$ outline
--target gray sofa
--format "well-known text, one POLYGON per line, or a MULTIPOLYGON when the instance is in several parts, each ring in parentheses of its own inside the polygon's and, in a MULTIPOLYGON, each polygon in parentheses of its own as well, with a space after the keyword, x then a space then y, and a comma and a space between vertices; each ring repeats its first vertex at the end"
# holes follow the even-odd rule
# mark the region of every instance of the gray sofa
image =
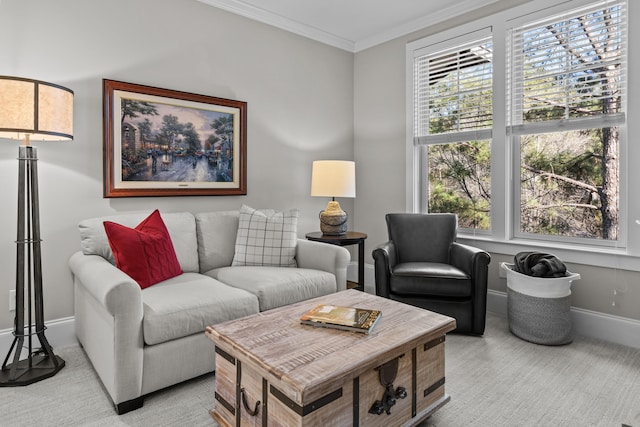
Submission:
POLYGON ((142 290, 134 280, 116 267, 103 226, 105 219, 133 228, 147 216, 143 213, 114 216, 84 220, 79 224, 82 250, 72 255, 69 261, 74 283, 76 335, 119 413, 124 413, 142 406, 146 394, 212 371, 215 365, 214 346, 203 332, 206 326, 346 289, 346 269, 351 256, 346 248, 297 238, 296 267, 232 266, 239 219, 238 211, 194 213, 162 213, 176 252, 183 274, 164 281, 142 290))

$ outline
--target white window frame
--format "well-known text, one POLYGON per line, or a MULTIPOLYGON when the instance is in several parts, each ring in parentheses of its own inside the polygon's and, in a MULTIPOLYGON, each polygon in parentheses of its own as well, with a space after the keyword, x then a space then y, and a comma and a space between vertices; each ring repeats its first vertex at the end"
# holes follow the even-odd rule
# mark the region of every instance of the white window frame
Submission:
MULTIPOLYGON (((618 125, 620 134, 618 158, 620 159, 618 169, 620 180, 619 194, 622 194, 626 184, 625 175, 626 162, 621 161, 624 159, 627 145, 626 128, 627 94, 625 77, 621 83, 624 89, 621 101, 621 113, 579 119, 555 120, 551 122, 541 122, 525 124, 515 123, 510 126, 507 122, 507 139, 512 148, 513 154, 512 162, 515 170, 519 170, 521 165, 519 136, 550 132, 559 132, 591 128, 595 129, 618 125)), ((520 219, 521 186, 516 184, 516 179, 514 175, 513 180, 514 184, 512 193, 513 213, 513 229, 512 233, 515 238, 556 242, 570 244, 620 248, 626 248, 626 225, 627 219, 625 206, 626 198, 619 197, 619 218, 618 239, 614 241, 601 239, 572 237, 525 233, 520 230, 520 219)), ((555 15, 544 11, 511 21, 507 33, 513 28, 517 28, 540 19, 547 20, 555 15)), ((575 5, 565 11, 568 16, 574 15, 575 5)), ((623 52, 623 64, 626 64, 627 52, 623 52)), ((595 4, 599 1, 591 1, 586 4, 595 4)), ((506 46, 508 55, 510 46, 506 46)), ((624 46, 628 52, 628 44, 624 46)), ((510 105, 505 105, 509 109, 510 105)))
MULTIPOLYGON (((414 133, 415 124, 413 120, 411 122, 412 126, 411 133, 413 139, 412 143, 416 146, 419 158, 417 162, 420 169, 420 177, 421 185, 417 186, 417 195, 420 207, 420 212, 426 212, 428 209, 428 176, 427 172, 428 154, 428 146, 435 144, 461 142, 469 140, 492 140, 493 127, 474 130, 470 130, 439 134, 431 134, 413 137, 414 133)), ((413 60, 428 54, 435 53, 453 48, 457 48, 466 44, 479 40, 492 37, 492 31, 490 27, 486 27, 451 39, 441 41, 413 51, 412 55, 412 72, 411 79, 414 79, 415 68, 413 60)), ((474 231, 481 234, 489 235, 491 230, 482 230, 478 229, 474 231)), ((415 111, 413 103, 411 111, 415 111)), ((411 96, 413 101, 413 92, 411 96)))
MULTIPOLYGON (((494 113, 491 170, 492 187, 491 216, 492 228, 490 234, 460 230, 459 240, 477 245, 493 253, 512 255, 523 250, 535 250, 551 252, 569 262, 640 271, 640 218, 640 213, 629 214, 634 207, 640 212, 640 192, 636 195, 629 189, 628 182, 640 182, 640 172, 628 167, 627 162, 630 153, 636 153, 640 160, 640 148, 629 149, 626 136, 633 132, 628 128, 634 126, 631 118, 627 118, 627 126, 621 126, 620 157, 620 222, 619 239, 611 245, 587 244, 582 239, 578 242, 539 238, 533 239, 517 236, 514 230, 514 215, 520 215, 514 204, 516 187, 520 185, 511 170, 520 164, 514 160, 520 155, 514 151, 506 132, 506 96, 507 30, 522 24, 594 3, 594 0, 568 0, 559 4, 551 0, 531 2, 406 44, 406 149, 405 154, 406 176, 406 212, 424 212, 426 204, 422 193, 427 184, 423 162, 426 158, 425 148, 414 144, 413 59, 417 51, 489 27, 493 29, 493 73, 494 113)), ((629 0, 627 6, 628 22, 632 19, 633 6, 629 0)), ((627 71, 629 81, 633 80, 633 71, 627 71)), ((624 99, 624 111, 630 111, 624 99)), ((633 40, 629 37, 628 46, 633 45, 633 40)), ((636 15, 640 18, 640 10, 636 15)))

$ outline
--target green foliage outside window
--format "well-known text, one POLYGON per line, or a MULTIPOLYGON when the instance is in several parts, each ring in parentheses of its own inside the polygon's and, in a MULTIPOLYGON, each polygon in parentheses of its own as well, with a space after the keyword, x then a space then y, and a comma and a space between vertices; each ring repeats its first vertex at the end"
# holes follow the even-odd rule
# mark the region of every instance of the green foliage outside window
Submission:
POLYGON ((452 212, 458 215, 460 227, 465 228, 486 230, 490 229, 490 140, 458 143, 430 145, 428 149, 429 179, 429 212, 452 212))

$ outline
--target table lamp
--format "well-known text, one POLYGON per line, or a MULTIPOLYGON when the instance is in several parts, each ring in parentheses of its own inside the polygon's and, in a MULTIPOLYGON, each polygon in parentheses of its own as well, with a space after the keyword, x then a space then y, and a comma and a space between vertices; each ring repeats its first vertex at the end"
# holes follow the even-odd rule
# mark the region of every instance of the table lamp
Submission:
POLYGON ((56 141, 73 139, 73 92, 61 86, 36 80, 0 75, 0 139, 20 140, 18 159, 19 164, 16 273, 14 339, 0 371, 0 386, 24 386, 55 375, 65 364, 64 360, 55 354, 45 335, 42 277, 38 195, 37 156, 36 148, 30 145, 30 141, 56 141), (27 359, 20 360, 23 349, 28 350, 27 359), (40 348, 34 350, 34 338, 40 341, 40 348))
POLYGON ((355 185, 355 162, 351 161, 327 160, 319 160, 313 162, 312 169, 312 181, 311 196, 328 197, 333 199, 329 201, 325 210, 320 212, 320 227, 323 234, 340 236, 345 234, 347 230, 347 213, 342 210, 339 204, 335 199, 337 197, 348 197, 352 198, 356 196, 355 185))

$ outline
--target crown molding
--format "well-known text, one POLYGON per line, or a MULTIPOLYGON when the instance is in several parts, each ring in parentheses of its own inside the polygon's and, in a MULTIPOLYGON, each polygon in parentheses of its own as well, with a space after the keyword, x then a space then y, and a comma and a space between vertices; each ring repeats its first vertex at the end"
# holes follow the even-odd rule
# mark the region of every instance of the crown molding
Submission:
POLYGON ((203 3, 242 16, 318 41, 322 43, 354 53, 425 28, 429 26, 497 2, 502 0, 463 0, 427 16, 423 16, 411 21, 394 27, 373 36, 358 40, 350 40, 311 26, 248 4, 240 0, 197 0, 203 3))
POLYGON ((375 35, 355 42, 354 52, 358 52, 369 48, 423 29, 447 20, 498 2, 503 0, 464 0, 456 3, 435 13, 417 18, 409 22, 393 27, 388 30, 375 35))
POLYGON ((274 26, 279 28, 350 52, 354 52, 355 43, 354 42, 319 29, 253 6, 237 0, 197 0, 203 3, 225 10, 232 13, 274 26))

